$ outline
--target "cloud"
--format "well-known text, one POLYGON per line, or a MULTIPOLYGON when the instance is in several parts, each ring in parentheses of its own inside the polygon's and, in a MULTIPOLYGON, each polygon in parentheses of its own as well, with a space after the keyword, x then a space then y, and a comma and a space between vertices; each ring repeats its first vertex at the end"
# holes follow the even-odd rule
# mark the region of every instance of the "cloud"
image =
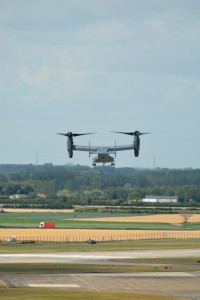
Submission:
POLYGON ((53 74, 53 70, 50 68, 46 67, 42 67, 34 73, 31 74, 29 71, 25 71, 20 75, 20 79, 25 83, 38 88, 42 88, 46 89, 50 83, 50 80, 53 74))
MULTIPOLYGON (((172 159, 168 156, 173 154, 173 162, 179 164, 178 146, 188 153, 182 131, 189 132, 195 143, 195 149, 199 149, 199 143, 192 134, 199 125, 199 113, 200 80, 199 75, 200 61, 199 18, 200 2, 195 0, 170 0, 166 1, 154 0, 101 0, 76 0, 72 1, 58 0, 37 0, 33 1, 21 0, 0 1, 0 37, 1 41, 0 56, 0 95, 3 117, 0 121, 5 128, 5 135, 15 130, 16 138, 13 142, 17 143, 17 132, 22 129, 25 135, 26 131, 31 132, 34 139, 35 148, 41 147, 44 153, 50 153, 50 149, 54 147, 55 140, 51 141, 52 132, 63 129, 76 130, 83 128, 90 131, 92 126, 96 131, 119 130, 137 130, 154 132, 150 137, 145 137, 141 165, 145 154, 152 158, 158 149, 170 162, 172 159), (39 124, 49 139, 49 148, 45 148, 46 143, 40 143, 44 138, 34 124, 39 124), (167 142, 169 138, 173 145, 173 152, 169 153, 167 142), (181 130, 182 135, 175 136, 171 133, 181 130)), ((110 143, 110 137, 103 139, 99 135, 95 138, 98 143, 110 143)), ((190 155, 187 164, 195 165, 199 157, 190 155)), ((185 158, 179 163, 185 165, 185 158)), ((126 160, 126 156, 121 155, 122 159, 126 160)), ((23 154, 23 148, 18 150, 23 154)), ((129 165, 129 160, 125 163, 129 165)))
MULTIPOLYGON (((200 21, 196 18, 186 18, 184 5, 180 5, 179 1, 177 7, 170 0, 168 5, 161 5, 156 1, 142 1, 141 5, 136 1, 126 1, 126 5, 122 5, 120 1, 114 1, 104 2, 100 5, 97 1, 87 1, 83 3, 77 0, 71 4, 62 1, 56 2, 52 0, 47 3, 45 0, 33 3, 20 0, 21 8, 12 1, 12 5, 4 6, 6 19, 1 30, 2 34, 3 46, 2 54, 14 63, 15 67, 19 65, 31 73, 33 64, 37 69, 51 68, 55 74, 57 68, 80 72, 82 70, 97 72, 107 71, 154 72, 165 72, 169 73, 180 72, 197 72, 199 65, 198 61, 200 44, 198 37, 200 25, 200 21), (75 21, 77 21, 77 26, 67 26, 75 21), (47 7, 46 15, 42 13, 45 7, 47 7), (109 18, 111 7, 114 11, 109 18), (139 12, 137 19, 133 17, 139 12), (21 26, 15 26, 18 21, 21 26), (64 25, 60 27, 56 23, 64 25), (155 2, 158 6, 157 10, 155 2)), ((1 62, 5 64, 7 59, 1 62)))

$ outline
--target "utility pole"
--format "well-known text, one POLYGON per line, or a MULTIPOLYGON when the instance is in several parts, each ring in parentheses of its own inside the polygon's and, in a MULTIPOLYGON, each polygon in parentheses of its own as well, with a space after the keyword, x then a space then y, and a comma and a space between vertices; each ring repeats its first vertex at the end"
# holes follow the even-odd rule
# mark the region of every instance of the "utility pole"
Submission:
POLYGON ((154 155, 153 166, 154 170, 156 167, 156 157, 154 155))
POLYGON ((38 153, 36 153, 35 165, 37 166, 38 164, 38 153))

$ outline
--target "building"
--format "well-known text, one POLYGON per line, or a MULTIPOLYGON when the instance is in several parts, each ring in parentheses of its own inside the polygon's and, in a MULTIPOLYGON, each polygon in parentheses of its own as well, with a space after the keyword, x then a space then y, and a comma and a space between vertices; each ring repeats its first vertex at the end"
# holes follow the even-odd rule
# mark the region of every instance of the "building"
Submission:
POLYGON ((45 194, 41 193, 38 193, 37 196, 39 198, 46 199, 47 198, 45 194))
POLYGON ((10 195, 9 198, 10 199, 23 199, 27 198, 27 195, 23 194, 12 194, 14 195, 10 195))
POLYGON ((143 200, 142 198, 142 202, 157 203, 177 203, 178 201, 178 197, 174 196, 163 196, 151 195, 147 195, 143 200))

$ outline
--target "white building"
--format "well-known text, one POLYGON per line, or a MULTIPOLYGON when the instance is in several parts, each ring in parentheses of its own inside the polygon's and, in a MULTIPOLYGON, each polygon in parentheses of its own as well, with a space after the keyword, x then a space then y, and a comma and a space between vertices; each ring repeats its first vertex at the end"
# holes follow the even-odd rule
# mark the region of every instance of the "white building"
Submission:
POLYGON ((143 199, 142 200, 143 202, 156 203, 177 203, 178 201, 178 197, 174 196, 158 196, 152 195, 154 196, 147 196, 143 199))

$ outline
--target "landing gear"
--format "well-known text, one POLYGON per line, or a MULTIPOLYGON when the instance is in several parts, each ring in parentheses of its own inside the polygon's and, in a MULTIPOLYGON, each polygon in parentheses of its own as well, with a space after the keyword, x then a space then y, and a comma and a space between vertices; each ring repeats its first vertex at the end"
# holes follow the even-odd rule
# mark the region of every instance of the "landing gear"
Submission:
POLYGON ((96 163, 93 163, 92 166, 95 167, 96 167, 96 163))
POLYGON ((115 165, 115 163, 111 163, 111 167, 114 167, 115 165))

